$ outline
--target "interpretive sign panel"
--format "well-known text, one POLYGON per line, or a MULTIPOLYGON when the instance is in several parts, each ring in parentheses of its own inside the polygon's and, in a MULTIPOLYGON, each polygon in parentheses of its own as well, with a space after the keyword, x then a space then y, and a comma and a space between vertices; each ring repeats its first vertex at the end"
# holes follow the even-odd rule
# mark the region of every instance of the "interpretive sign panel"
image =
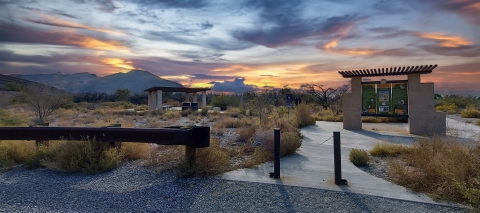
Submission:
POLYGON ((393 81, 382 84, 379 82, 364 82, 362 85, 362 115, 366 116, 370 115, 374 116, 389 115, 408 115, 408 100, 407 81, 393 81))
POLYGON ((292 108, 292 94, 287 94, 286 97, 286 104, 288 108, 292 108))

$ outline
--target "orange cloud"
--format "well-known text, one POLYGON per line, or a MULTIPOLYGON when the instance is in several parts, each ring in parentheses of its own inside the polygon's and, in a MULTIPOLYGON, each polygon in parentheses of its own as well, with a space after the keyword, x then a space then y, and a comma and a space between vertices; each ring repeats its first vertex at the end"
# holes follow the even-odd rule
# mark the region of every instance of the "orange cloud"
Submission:
POLYGON ((323 46, 323 49, 327 51, 328 51, 337 46, 339 41, 348 34, 354 25, 352 24, 350 24, 350 25, 346 27, 341 31, 339 36, 333 40, 323 46))
POLYGON ((75 35, 71 35, 62 39, 61 42, 62 43, 69 45, 73 45, 91 49, 104 50, 108 50, 113 51, 111 50, 124 51, 128 51, 128 48, 121 43, 122 42, 112 41, 103 41, 93 38, 85 36, 75 35))
POLYGON ((101 61, 105 64, 129 70, 135 69, 135 67, 131 65, 132 63, 133 62, 129 61, 117 58, 106 58, 101 61))
POLYGON ((466 46, 471 44, 471 42, 459 36, 452 36, 441 33, 421 33, 419 32, 414 34, 420 37, 433 40, 437 42, 443 47, 457 47, 466 46))

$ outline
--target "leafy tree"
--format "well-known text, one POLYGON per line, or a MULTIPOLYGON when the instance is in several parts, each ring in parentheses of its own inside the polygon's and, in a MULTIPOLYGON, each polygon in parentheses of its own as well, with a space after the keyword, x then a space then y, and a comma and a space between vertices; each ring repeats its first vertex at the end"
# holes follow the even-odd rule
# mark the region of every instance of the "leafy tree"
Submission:
POLYGON ((330 87, 327 88, 323 85, 309 84, 305 84, 301 86, 305 89, 308 94, 310 94, 315 97, 317 102, 321 105, 322 105, 324 109, 331 108, 335 103, 336 107, 335 105, 336 110, 340 112, 341 110, 341 101, 343 97, 343 94, 349 91, 349 89, 350 89, 348 85, 344 85, 336 88, 330 87))
POLYGON ((129 99, 131 95, 131 91, 128 89, 117 89, 115 93, 115 94, 117 97, 117 101, 128 101, 128 99, 129 99))

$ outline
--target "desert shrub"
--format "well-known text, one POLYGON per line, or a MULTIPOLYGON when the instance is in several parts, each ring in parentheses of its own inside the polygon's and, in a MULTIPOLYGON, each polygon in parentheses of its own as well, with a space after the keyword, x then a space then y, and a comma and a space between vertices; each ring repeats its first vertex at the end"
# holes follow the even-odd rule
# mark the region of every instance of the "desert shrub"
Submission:
MULTIPOLYGON (((128 102, 124 102, 123 104, 123 108, 126 109, 130 109, 135 107, 136 106, 132 103, 128 102)), ((141 110, 137 110, 135 111, 139 111, 141 110)))
POLYGON ((435 107, 436 110, 441 111, 447 112, 448 111, 456 111, 457 109, 457 105, 456 107, 455 103, 448 103, 440 105, 439 105, 435 107))
POLYGON ((293 154, 300 148, 302 144, 302 140, 299 133, 295 132, 288 131, 281 134, 280 147, 281 156, 288 156, 293 154))
POLYGON ((328 109, 320 109, 314 117, 316 119, 314 120, 321 121, 340 122, 343 121, 343 116, 340 114, 335 114, 332 110, 328 109))
POLYGON ((180 115, 183 117, 187 117, 189 115, 193 113, 194 112, 190 109, 186 109, 188 110, 184 110, 180 111, 180 115))
POLYGON ((395 144, 385 143, 377 143, 371 151, 370 149, 370 153, 372 156, 381 157, 394 157, 399 155, 408 152, 409 148, 409 147, 404 146, 395 144))
POLYGON ((179 111, 173 110, 167 110, 164 115, 165 118, 170 119, 176 119, 182 117, 182 116, 179 111))
MULTIPOLYGON (((146 105, 138 105, 140 106, 133 107, 135 111, 144 111, 148 110, 148 106, 146 105)), ((156 111, 158 110, 154 110, 152 111, 156 111)))
POLYGON ((455 138, 444 138, 436 137, 431 139, 421 139, 415 142, 415 143, 410 151, 402 155, 401 161, 393 161, 389 163, 389 171, 391 176, 396 183, 404 186, 418 192, 426 193, 437 199, 443 199, 470 204, 479 207, 480 203, 480 144, 471 145, 463 144, 455 138))
POLYGON ((312 116, 312 111, 310 106, 305 104, 300 104, 296 109, 297 126, 300 128, 311 125, 313 125, 315 124, 315 120, 312 116))
POLYGON ((258 147, 254 149, 254 153, 243 163, 243 167, 248 168, 252 167, 259 164, 266 162, 270 160, 269 158, 270 154, 265 150, 259 147, 258 147))
POLYGON ((349 160, 355 165, 358 166, 365 166, 368 164, 369 158, 367 152, 363 150, 359 149, 351 149, 349 156, 349 160))
POLYGON ((0 126, 21 126, 26 124, 26 122, 16 116, 12 116, 9 112, 1 108, 0 109, 0 126))
POLYGON ((144 143, 135 143, 125 142, 121 144, 121 154, 123 158, 124 159, 129 160, 133 160, 142 159, 148 157, 149 145, 150 144, 144 143))
POLYGON ((480 126, 480 120, 478 120, 474 123, 478 126, 480 126))
POLYGON ((289 109, 288 108, 284 106, 281 106, 277 108, 277 112, 279 117, 285 116, 285 114, 289 113, 289 109))
POLYGON ((214 106, 215 107, 219 107, 223 110, 226 110, 230 102, 231 101, 229 96, 225 95, 220 95, 215 97, 214 97, 210 103, 210 105, 214 106))
MULTIPOLYGON (((35 153, 32 158, 25 163, 26 167, 29 169, 36 169, 40 167, 42 167, 42 162, 49 159, 51 160, 52 159, 54 155, 52 149, 47 146, 43 145, 40 145, 37 149, 35 153)), ((53 145, 53 143, 49 143, 52 145, 53 145)))
POLYGON ((459 108, 464 109, 469 105, 478 105, 478 101, 474 96, 454 95, 447 95, 440 101, 442 102, 438 105, 449 105, 454 104, 459 108))
POLYGON ((464 110, 461 115, 464 118, 480 118, 480 111, 471 109, 466 109, 468 110, 464 110))
POLYGON ((7 169, 14 165, 24 163, 31 159, 35 153, 35 142, 31 141, 0 141, 0 169, 7 169))
POLYGON ((256 127, 254 126, 246 126, 241 128, 240 127, 239 132, 238 130, 239 135, 236 140, 238 142, 247 142, 251 140, 255 134, 256 130, 256 127))
POLYGON ((192 167, 190 167, 183 162, 177 168, 177 173, 181 176, 202 175, 206 176, 215 175, 219 174, 227 170, 229 164, 230 158, 228 151, 220 147, 218 140, 213 139, 210 143, 210 147, 197 149, 196 156, 196 164, 192 167))
POLYGON ((52 154, 50 159, 44 159, 42 164, 52 169, 72 173, 80 172, 84 174, 94 174, 100 172, 104 172, 117 168, 121 161, 121 156, 115 148, 110 148, 106 143, 98 142, 94 140, 88 141, 76 141, 60 142, 57 146, 53 147, 52 154))
POLYGON ((171 146, 163 145, 155 145, 149 149, 148 156, 145 165, 150 167, 158 171, 171 170, 178 166, 184 159, 184 153, 185 151, 184 146, 177 146, 169 145, 171 146))
POLYGON ((208 113, 208 108, 207 107, 203 107, 201 110, 201 114, 200 112, 201 116, 206 116, 208 113))

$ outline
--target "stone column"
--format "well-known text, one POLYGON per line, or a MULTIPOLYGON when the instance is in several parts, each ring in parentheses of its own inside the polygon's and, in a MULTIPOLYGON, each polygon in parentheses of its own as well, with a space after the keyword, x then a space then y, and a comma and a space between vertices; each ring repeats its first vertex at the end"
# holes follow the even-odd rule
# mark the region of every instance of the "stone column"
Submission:
POLYGON ((148 102, 148 110, 153 110, 152 105, 152 92, 148 91, 148 100, 147 98, 148 102))
POLYGON ((351 93, 345 93, 343 97, 343 128, 349 130, 362 130, 362 119, 361 115, 362 111, 362 102, 361 91, 362 87, 361 82, 361 77, 351 77, 351 93))
POLYGON ((163 93, 162 95, 162 90, 158 90, 157 93, 157 106, 156 108, 161 110, 162 109, 163 109, 162 103, 163 101, 163 96, 162 98, 163 93))
POLYGON ((207 107, 206 100, 206 91, 202 91, 202 108, 207 107))
POLYGON ((193 103, 197 103, 197 92, 193 92, 192 101, 193 103))
POLYGON ((436 135, 446 135, 446 117, 444 112, 436 112, 434 106, 434 83, 421 83, 420 78, 420 74, 409 74, 408 77, 408 98, 409 130, 411 134, 431 136, 436 135))
POLYGON ((157 107, 157 91, 153 91, 152 94, 152 110, 155 110, 157 107))

